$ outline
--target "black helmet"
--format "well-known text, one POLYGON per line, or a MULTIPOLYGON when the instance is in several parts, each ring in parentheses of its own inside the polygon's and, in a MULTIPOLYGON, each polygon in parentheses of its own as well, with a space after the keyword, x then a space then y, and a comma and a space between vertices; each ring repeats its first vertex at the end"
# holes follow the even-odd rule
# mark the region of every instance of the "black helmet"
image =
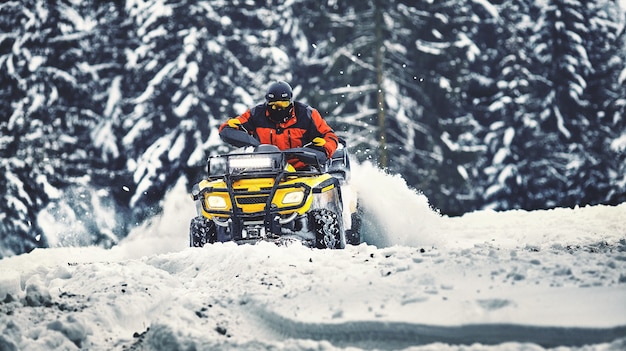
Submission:
POLYGON ((293 94, 292 89, 290 85, 284 81, 279 81, 272 83, 269 87, 265 96, 266 102, 281 101, 292 101, 293 94))
POLYGON ((283 81, 277 81, 270 85, 265 96, 266 100, 266 105, 269 119, 278 124, 283 123, 290 119, 292 116, 292 111, 293 107, 292 100, 293 95, 292 90, 289 84, 283 81))

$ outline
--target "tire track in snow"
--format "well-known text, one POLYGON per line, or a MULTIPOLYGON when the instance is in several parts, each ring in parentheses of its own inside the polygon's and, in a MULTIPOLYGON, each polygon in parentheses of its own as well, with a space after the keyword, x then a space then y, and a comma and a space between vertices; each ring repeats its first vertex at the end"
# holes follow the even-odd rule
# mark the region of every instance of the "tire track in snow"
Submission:
POLYGON ((339 347, 356 347, 364 349, 373 349, 392 350, 436 343, 442 343, 454 345, 469 345, 474 344, 495 345, 509 342, 532 343, 548 348, 563 346, 574 347, 619 341, 626 344, 626 326, 606 328, 558 327, 507 324, 477 324, 454 326, 444 326, 385 321, 351 321, 332 323, 316 323, 304 322, 288 318, 266 309, 251 301, 252 311, 264 328, 281 339, 309 339, 317 341, 325 340, 339 347))

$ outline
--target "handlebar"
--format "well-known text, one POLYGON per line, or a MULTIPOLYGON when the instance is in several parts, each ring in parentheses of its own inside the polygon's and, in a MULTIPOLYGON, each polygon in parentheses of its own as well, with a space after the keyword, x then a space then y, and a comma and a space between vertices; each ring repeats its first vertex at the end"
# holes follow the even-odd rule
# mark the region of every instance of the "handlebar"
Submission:
POLYGON ((256 146, 260 145, 260 142, 247 132, 242 130, 226 127, 219 134, 221 139, 225 142, 236 147, 256 146))
MULTIPOLYGON (((299 159, 306 164, 316 166, 323 165, 328 159, 325 152, 306 147, 309 143, 304 147, 294 148, 281 151, 289 157, 294 157, 299 159)), ((262 144, 258 140, 248 133, 242 130, 226 127, 220 133, 221 139, 225 142, 236 147, 244 147, 251 146, 256 147, 262 144)))

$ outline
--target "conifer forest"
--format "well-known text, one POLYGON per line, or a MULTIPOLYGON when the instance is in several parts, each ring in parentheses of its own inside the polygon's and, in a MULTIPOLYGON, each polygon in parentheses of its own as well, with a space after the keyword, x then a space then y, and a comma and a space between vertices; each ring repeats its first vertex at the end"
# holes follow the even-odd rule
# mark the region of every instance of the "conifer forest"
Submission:
POLYGON ((265 90, 273 80, 289 81, 296 99, 315 107, 348 145, 355 162, 369 162, 404 179, 416 191, 423 192, 442 215, 456 216, 479 209, 530 210, 603 204, 616 205, 626 200, 626 2, 611 0, 156 0, 11 0, 0 3, 0 221, 0 258, 48 246, 41 216, 53 217, 57 223, 80 222, 90 239, 76 244, 110 247, 140 223, 160 213, 165 194, 180 181, 190 186, 205 175, 207 155, 229 150, 216 133, 220 123, 263 101, 265 90))

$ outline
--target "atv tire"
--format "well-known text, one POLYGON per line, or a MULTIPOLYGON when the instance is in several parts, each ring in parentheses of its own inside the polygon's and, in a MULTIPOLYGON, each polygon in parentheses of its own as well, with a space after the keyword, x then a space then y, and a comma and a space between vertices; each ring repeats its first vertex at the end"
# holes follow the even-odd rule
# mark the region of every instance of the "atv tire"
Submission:
POLYGON ((329 248, 330 249, 340 249, 345 247, 345 243, 342 239, 341 234, 341 219, 335 212, 325 209, 319 209, 309 212, 309 222, 311 227, 311 231, 315 234, 315 247, 321 249, 329 248))
POLYGON ((202 247, 208 243, 215 243, 217 240, 217 233, 215 223, 212 221, 202 216, 197 216, 191 220, 190 227, 190 247, 202 247))
POLYGON ((357 205, 357 211, 351 215, 351 224, 352 228, 350 230, 346 230, 346 243, 352 245, 358 246, 361 242, 361 221, 360 210, 357 205))

